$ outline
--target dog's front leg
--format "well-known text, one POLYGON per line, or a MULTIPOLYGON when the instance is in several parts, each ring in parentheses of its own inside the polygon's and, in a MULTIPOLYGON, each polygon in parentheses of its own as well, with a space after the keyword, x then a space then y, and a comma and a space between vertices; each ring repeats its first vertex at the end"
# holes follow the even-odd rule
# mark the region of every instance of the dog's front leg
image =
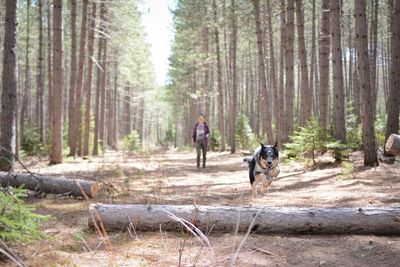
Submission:
POLYGON ((268 179, 266 175, 262 175, 262 179, 263 187, 262 192, 265 193, 270 185, 271 185, 272 181, 272 179, 268 179))
POLYGON ((257 197, 257 186, 260 181, 261 183, 262 177, 262 176, 263 175, 259 174, 255 176, 255 179, 251 186, 252 188, 252 197, 255 198, 257 197))

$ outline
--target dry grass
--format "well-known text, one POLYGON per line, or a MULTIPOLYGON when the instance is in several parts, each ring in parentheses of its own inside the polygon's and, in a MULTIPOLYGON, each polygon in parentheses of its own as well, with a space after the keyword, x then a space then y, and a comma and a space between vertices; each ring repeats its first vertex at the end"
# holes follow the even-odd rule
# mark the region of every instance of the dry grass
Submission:
POLYGON ((301 164, 294 162, 282 165, 281 175, 272 185, 268 193, 252 202, 246 167, 242 162, 242 157, 225 153, 209 153, 208 169, 199 171, 195 168, 194 153, 167 151, 153 155, 126 155, 118 153, 110 153, 104 158, 94 158, 89 161, 81 159, 50 167, 39 161, 34 164, 27 163, 31 171, 99 181, 102 185, 97 199, 88 201, 66 197, 51 196, 34 201, 40 213, 50 214, 55 218, 42 226, 49 235, 49 239, 19 246, 14 249, 21 253, 21 257, 30 266, 194 266, 284 266, 296 264, 303 266, 315 266, 324 261, 330 266, 395 266, 400 260, 400 241, 399 237, 345 236, 316 237, 304 236, 262 236, 250 233, 212 234, 198 232, 191 223, 172 216, 171 220, 182 225, 186 230, 179 233, 164 232, 148 233, 136 232, 132 226, 129 232, 117 233, 107 233, 98 226, 97 233, 87 229, 89 202, 144 204, 175 204, 257 206, 316 206, 320 207, 347 206, 377 206, 398 205, 400 201, 400 164, 384 165, 370 169, 363 169, 361 156, 356 153, 349 159, 353 166, 352 175, 343 178, 342 166, 330 166, 326 168, 305 172, 301 164))

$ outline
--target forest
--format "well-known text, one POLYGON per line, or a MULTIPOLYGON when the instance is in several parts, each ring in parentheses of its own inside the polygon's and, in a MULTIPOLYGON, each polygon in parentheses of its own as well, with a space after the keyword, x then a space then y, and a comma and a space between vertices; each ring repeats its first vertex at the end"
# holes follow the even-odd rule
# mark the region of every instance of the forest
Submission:
POLYGON ((152 44, 143 19, 150 10, 150 0, 0 0, 0 211, 0 263, 21 266, 89 266, 95 262, 110 266, 251 266, 329 265, 350 266, 395 266, 400 259, 399 199, 400 181, 400 0, 157 0, 168 2, 172 42, 163 44, 171 48, 165 82, 158 82, 152 44), (257 152, 260 144, 275 148, 280 171, 266 186, 263 181, 263 193, 255 198, 252 179, 243 158, 251 155, 260 165, 257 152), (204 148, 199 140, 199 123, 206 134, 204 148), (310 244, 310 256, 306 257, 298 250, 306 244, 310 244), (357 217, 356 211, 374 216, 357 217), (296 222, 285 223, 283 215, 296 222), (204 158, 200 169, 200 149, 204 158))

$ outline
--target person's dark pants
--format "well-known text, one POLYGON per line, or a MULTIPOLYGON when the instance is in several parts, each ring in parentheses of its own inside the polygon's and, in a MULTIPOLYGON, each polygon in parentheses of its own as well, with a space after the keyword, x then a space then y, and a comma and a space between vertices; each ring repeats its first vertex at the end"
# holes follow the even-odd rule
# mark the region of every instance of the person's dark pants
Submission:
POLYGON ((203 155, 203 168, 205 168, 206 164, 206 154, 207 150, 206 141, 203 139, 199 139, 201 140, 196 140, 196 144, 197 160, 197 167, 200 167, 200 161, 201 151, 203 155))

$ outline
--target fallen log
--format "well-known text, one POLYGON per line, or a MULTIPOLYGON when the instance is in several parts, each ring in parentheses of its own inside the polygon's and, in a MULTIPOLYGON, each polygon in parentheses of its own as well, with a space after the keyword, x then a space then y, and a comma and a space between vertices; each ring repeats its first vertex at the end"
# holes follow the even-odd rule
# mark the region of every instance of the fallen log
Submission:
POLYGON ((394 155, 400 155, 400 135, 394 134, 394 133, 390 135, 387 140, 386 143, 385 147, 386 153, 394 155))
POLYGON ((89 208, 89 218, 88 223, 90 228, 104 225, 105 229, 112 230, 125 230, 131 226, 137 231, 156 231, 160 229, 165 230, 178 231, 182 230, 182 223, 177 223, 176 218, 172 219, 171 214, 194 224, 206 234, 212 229, 213 232, 235 232, 237 225, 240 232, 245 232, 255 217, 255 221, 252 231, 261 234, 273 233, 278 234, 360 234, 400 235, 400 207, 374 208, 305 208, 283 207, 229 207, 195 206, 145 205, 124 205, 102 204, 91 204, 89 208))
POLYGON ((27 189, 33 191, 37 191, 49 194, 62 194, 76 196, 83 196, 82 189, 89 198, 94 198, 97 194, 98 188, 98 184, 97 182, 82 180, 69 179, 62 177, 54 177, 43 175, 24 173, 14 173, 0 172, 0 185, 3 187, 11 186, 14 187, 18 187, 23 186, 27 189))

